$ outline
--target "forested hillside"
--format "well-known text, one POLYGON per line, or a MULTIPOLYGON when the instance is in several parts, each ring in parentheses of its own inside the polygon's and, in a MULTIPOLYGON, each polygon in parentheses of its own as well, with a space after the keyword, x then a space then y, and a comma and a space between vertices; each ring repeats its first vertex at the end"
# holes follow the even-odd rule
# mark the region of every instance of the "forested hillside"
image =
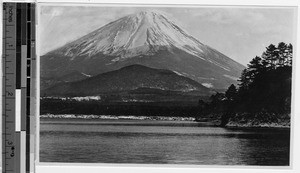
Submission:
POLYGON ((211 96, 210 102, 199 101, 199 105, 201 109, 200 115, 210 116, 221 119, 221 125, 224 126, 230 124, 242 124, 252 126, 259 126, 263 124, 280 124, 287 127, 289 125, 291 106, 291 94, 292 72, 292 57, 293 49, 292 45, 281 42, 276 46, 272 44, 268 46, 261 56, 257 56, 251 60, 246 69, 244 69, 239 80, 239 86, 231 85, 225 93, 217 93, 211 96))

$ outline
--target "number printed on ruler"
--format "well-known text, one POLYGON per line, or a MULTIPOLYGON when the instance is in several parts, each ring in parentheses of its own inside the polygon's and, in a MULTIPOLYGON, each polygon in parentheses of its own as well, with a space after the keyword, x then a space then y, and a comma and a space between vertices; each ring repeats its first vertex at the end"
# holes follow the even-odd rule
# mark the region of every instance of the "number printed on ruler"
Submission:
POLYGON ((16 60, 16 52, 15 54, 16 48, 16 4, 4 3, 3 6, 3 62, 3 93, 5 93, 2 100, 3 102, 3 113, 2 117, 3 121, 3 130, 2 128, 3 136, 3 142, 2 147, 3 145, 2 152, 3 150, 2 158, 3 162, 2 167, 2 172, 16 172, 15 169, 16 144, 15 135, 15 84, 16 80, 15 76, 16 60))
POLYGON ((35 15, 35 3, 3 3, 3 85, 3 90, 2 101, 3 113, 2 118, 3 122, 2 145, 2 172, 25 173, 34 171, 32 164, 28 161, 33 160, 30 155, 33 151, 32 144, 29 143, 31 135, 30 126, 30 98, 32 61, 35 49, 33 47, 35 39, 35 25, 34 21, 35 15))

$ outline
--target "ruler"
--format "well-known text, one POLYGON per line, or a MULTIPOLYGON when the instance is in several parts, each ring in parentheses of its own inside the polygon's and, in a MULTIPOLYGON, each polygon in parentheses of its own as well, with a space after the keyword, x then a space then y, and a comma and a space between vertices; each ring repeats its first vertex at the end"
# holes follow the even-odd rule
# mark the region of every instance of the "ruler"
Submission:
POLYGON ((34 172, 34 133, 33 124, 34 116, 32 113, 32 90, 33 82, 32 77, 35 72, 35 59, 35 3, 3 3, 3 57, 2 61, 3 67, 3 92, 2 99, 3 103, 2 128, 2 173, 25 173, 34 172))

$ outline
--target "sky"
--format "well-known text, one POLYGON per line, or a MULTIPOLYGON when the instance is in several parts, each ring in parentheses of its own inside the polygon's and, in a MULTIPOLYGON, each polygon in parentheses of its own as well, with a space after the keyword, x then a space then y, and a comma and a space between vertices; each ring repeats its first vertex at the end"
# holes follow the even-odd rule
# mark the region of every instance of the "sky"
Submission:
POLYGON ((180 7, 136 6, 134 7, 122 6, 52 6, 43 5, 40 10, 39 27, 40 49, 40 54, 42 55, 50 51, 89 33, 111 22, 127 15, 146 10, 153 10, 158 11, 175 21, 177 25, 184 29, 188 33, 203 43, 219 51, 234 60, 244 65, 248 64, 250 60, 256 56, 260 56, 267 46, 271 44, 277 45, 280 42, 290 43, 294 44, 296 36, 295 30, 296 24, 296 9, 289 7, 238 7, 222 6, 204 7, 198 6, 180 7))

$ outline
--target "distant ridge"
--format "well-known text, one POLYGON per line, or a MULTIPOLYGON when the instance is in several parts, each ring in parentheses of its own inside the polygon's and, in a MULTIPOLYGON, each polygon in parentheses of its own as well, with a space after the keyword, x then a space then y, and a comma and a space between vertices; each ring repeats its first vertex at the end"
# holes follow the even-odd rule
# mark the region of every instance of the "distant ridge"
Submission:
POLYGON ((169 70, 155 69, 147 67, 140 65, 129 65, 131 66, 124 67, 118 70, 105 73, 79 81, 73 82, 61 83, 43 91, 42 90, 42 95, 49 96, 93 96, 110 93, 114 93, 127 92, 131 91, 138 92, 138 89, 147 89, 150 91, 158 90, 165 91, 174 91, 186 93, 189 92, 196 92, 201 95, 210 95, 213 91, 194 81, 186 77, 177 74, 169 70))

